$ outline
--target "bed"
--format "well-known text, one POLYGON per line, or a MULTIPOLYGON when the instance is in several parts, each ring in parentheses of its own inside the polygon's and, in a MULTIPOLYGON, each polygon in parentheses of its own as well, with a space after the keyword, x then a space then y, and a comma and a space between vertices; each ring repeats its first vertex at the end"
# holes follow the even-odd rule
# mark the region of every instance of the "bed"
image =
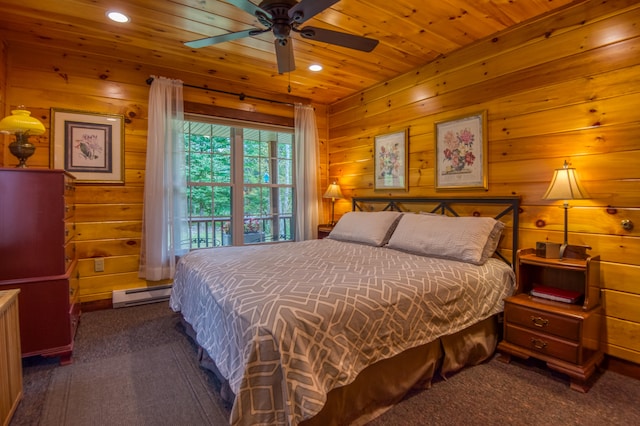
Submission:
POLYGON ((353 212, 345 213, 326 239, 263 245, 195 250, 182 257, 178 263, 169 306, 182 315, 202 351, 202 361, 224 381, 231 407, 230 425, 363 424, 387 410, 413 388, 429 386, 436 373, 444 377, 468 365, 480 364, 494 353, 498 335, 497 316, 503 311, 503 299, 515 291, 515 277, 506 255, 517 248, 518 197, 491 198, 353 198, 353 212))

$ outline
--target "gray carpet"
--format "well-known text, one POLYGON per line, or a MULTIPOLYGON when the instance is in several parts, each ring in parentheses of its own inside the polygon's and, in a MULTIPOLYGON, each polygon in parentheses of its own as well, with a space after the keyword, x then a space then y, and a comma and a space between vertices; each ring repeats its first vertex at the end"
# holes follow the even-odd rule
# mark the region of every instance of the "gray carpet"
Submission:
MULTIPOLYGON (((24 395, 10 426, 55 424, 96 425, 118 424, 123 425, 224 425, 229 412, 219 395, 220 385, 213 374, 196 366, 196 346, 187 336, 178 315, 172 312, 165 303, 84 313, 79 327, 72 366, 59 367, 56 359, 32 358, 24 360, 24 395), (77 382, 87 390, 76 396, 68 381, 77 382), (164 405, 149 401, 151 393, 164 400, 164 405), (118 380, 101 376, 119 369, 118 380), (119 423, 110 415, 118 409, 120 413, 119 423), (55 400, 64 400, 54 409, 50 404, 55 400), (127 402, 127 407, 117 407, 124 398, 127 402), (208 388, 203 392, 195 391, 202 386, 208 388), (156 411, 168 413, 167 417, 159 415, 156 411), (63 419, 56 424, 48 420, 63 419), (209 400, 202 397, 209 393, 209 400)), ((601 375, 586 395, 569 389, 567 378, 549 370, 539 363, 515 361, 506 365, 495 358, 482 365, 466 369, 444 381, 435 382, 431 389, 411 394, 391 410, 372 422, 369 426, 468 425, 602 425, 623 426, 640 424, 640 381, 609 371, 601 375)))
POLYGON ((137 352, 121 355, 86 363, 80 363, 55 370, 47 392, 41 422, 42 426, 80 426, 93 424, 108 425, 175 425, 179 424, 198 425, 221 425, 226 423, 227 416, 217 406, 212 391, 200 374, 191 353, 187 353, 183 344, 172 343, 137 352))

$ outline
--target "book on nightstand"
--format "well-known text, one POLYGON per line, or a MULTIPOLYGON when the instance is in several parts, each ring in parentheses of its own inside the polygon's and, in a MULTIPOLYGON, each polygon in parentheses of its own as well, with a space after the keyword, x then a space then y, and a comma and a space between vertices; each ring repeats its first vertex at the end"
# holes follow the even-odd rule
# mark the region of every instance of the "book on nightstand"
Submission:
POLYGON ((580 292, 568 290, 561 289, 553 287, 541 286, 536 286, 531 290, 530 294, 533 296, 555 301, 567 303, 575 303, 579 301, 582 295, 580 292))

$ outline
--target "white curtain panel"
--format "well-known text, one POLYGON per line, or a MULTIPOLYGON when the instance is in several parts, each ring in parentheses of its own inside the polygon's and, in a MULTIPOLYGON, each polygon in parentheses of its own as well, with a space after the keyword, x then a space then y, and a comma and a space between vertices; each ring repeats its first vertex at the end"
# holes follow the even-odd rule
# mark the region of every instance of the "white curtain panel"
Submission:
POLYGON ((184 172, 184 158, 183 125, 184 116, 183 97, 183 81, 153 76, 149 96, 148 134, 144 197, 144 207, 139 277, 151 281, 155 281, 174 278, 176 256, 184 251, 180 241, 188 237, 186 191, 186 178, 184 172))
POLYGON ((296 189, 297 213, 295 221, 295 241, 301 241, 315 238, 319 221, 318 188, 319 152, 319 141, 314 108, 308 105, 296 104, 294 117, 296 158, 296 176, 297 180, 296 189))

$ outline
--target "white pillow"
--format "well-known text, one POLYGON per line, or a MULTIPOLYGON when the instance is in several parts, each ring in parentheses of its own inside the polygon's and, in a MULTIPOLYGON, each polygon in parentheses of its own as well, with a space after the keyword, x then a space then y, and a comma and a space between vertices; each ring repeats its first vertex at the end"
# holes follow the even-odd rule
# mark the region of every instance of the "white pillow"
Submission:
POLYGON ((387 247, 422 255, 457 260, 478 265, 484 264, 493 254, 498 245, 504 224, 490 217, 452 217, 441 215, 419 215, 403 215, 388 243, 387 247))
POLYGON ((342 216, 329 235, 328 238, 337 240, 355 242, 375 246, 382 246, 386 244, 394 230, 398 220, 402 217, 402 213, 394 211, 372 212, 356 212, 352 211, 346 213, 342 216))

